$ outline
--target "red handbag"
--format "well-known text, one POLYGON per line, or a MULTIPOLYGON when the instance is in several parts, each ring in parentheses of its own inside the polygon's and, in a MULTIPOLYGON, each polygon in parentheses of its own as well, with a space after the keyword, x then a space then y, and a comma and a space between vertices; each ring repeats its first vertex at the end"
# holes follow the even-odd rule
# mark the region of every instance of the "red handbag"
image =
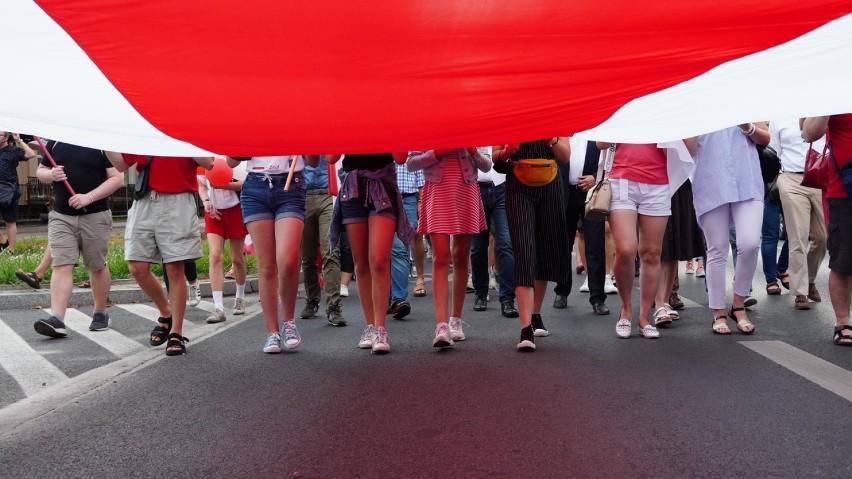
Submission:
POLYGON ((804 172, 801 185, 812 188, 825 189, 828 187, 829 175, 829 156, 828 151, 831 142, 827 141, 821 154, 813 149, 813 143, 810 144, 806 157, 804 172))

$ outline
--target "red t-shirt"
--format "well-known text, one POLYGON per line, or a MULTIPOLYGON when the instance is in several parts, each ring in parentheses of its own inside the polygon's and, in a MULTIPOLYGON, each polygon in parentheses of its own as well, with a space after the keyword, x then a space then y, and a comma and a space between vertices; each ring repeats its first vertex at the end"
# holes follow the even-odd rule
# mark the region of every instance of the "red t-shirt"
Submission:
MULTIPOLYGON (((192 157, 170 157, 154 156, 152 165, 149 174, 149 188, 160 193, 172 193, 195 192, 199 189, 196 176, 197 164, 192 157)), ((137 173, 147 163, 149 155, 123 154, 124 161, 129 165, 136 165, 137 173)))
MULTIPOLYGON (((831 146, 838 168, 841 168, 850 161, 852 161, 852 114, 831 115, 828 122, 828 134, 827 138, 831 140, 831 146)), ((829 183, 826 198, 842 198, 847 197, 847 193, 833 165, 829 161, 829 183)))
POLYGON ((667 155, 665 149, 660 149, 654 144, 632 144, 618 143, 616 147, 612 170, 610 176, 612 178, 620 178, 652 185, 663 185, 668 184, 667 165, 667 155))

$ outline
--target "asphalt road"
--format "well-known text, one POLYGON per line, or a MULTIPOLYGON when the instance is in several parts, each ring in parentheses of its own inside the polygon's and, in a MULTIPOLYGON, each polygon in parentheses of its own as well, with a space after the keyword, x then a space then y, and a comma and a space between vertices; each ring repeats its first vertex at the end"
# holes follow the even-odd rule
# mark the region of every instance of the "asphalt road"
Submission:
POLYGON ((682 296, 689 300, 682 317, 657 340, 615 338, 618 298, 610 295, 611 316, 593 316, 584 293, 572 293, 567 310, 553 310, 549 294, 542 313, 551 337, 537 339, 535 354, 516 353, 518 322, 501 317, 495 300, 486 312, 474 313, 470 294, 464 312, 468 340, 442 352, 430 347, 434 328, 432 296, 411 299, 414 311, 405 322, 389 320, 390 355, 376 356, 355 347, 363 325, 355 284, 343 307, 350 327, 329 327, 323 317, 298 322, 304 342, 299 350, 278 355, 262 354, 264 329, 255 303, 246 317, 214 326, 204 325, 205 311, 196 309, 188 316, 195 327, 186 357, 168 358, 146 344, 152 323, 140 309, 111 307, 115 337, 108 341, 80 331, 63 340, 46 340, 32 332, 32 321, 47 314, 37 310, 0 312, 0 349, 0 432, 0 477, 362 477, 851 477, 850 436, 852 417, 852 348, 835 347, 830 339, 833 321, 824 272, 817 282, 826 300, 809 311, 793 311, 791 296, 765 297, 761 280, 754 281, 760 305, 749 314, 757 327, 756 335, 713 336, 702 281, 682 275, 682 296), (23 343, 63 375, 51 377, 41 360, 27 360, 24 371, 49 376, 44 383, 10 375, 10 351, 23 343))

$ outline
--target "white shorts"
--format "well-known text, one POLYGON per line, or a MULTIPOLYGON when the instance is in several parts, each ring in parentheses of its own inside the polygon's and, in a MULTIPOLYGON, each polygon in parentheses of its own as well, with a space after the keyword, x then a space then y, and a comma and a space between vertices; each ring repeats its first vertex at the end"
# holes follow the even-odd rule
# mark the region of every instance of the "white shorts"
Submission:
POLYGON ((632 210, 646 216, 671 216, 671 195, 669 185, 653 185, 620 178, 616 179, 610 179, 612 193, 611 210, 632 210))

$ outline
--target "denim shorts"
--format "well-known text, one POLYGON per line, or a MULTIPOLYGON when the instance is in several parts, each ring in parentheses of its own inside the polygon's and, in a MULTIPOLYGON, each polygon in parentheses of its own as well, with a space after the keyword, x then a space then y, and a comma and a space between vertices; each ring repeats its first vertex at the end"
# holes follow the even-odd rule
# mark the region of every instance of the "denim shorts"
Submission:
MULTIPOLYGON (((390 218, 396 221, 398 217, 398 212, 395 204, 392 204, 390 208, 380 213, 376 211, 376 209, 371 199, 365 200, 368 196, 366 180, 359 182, 358 188, 359 198, 341 202, 341 212, 344 224, 366 223, 370 216, 382 216, 390 218)), ((396 190, 388 190, 388 194, 392 200, 396 194, 396 190)))
POLYGON ((304 221, 306 214, 306 186, 301 172, 295 172, 289 191, 285 192, 284 187, 286 183, 287 174, 275 174, 249 173, 245 180, 240 194, 240 198, 243 220, 244 224, 260 220, 272 220, 276 221, 283 218, 297 218, 304 221))

